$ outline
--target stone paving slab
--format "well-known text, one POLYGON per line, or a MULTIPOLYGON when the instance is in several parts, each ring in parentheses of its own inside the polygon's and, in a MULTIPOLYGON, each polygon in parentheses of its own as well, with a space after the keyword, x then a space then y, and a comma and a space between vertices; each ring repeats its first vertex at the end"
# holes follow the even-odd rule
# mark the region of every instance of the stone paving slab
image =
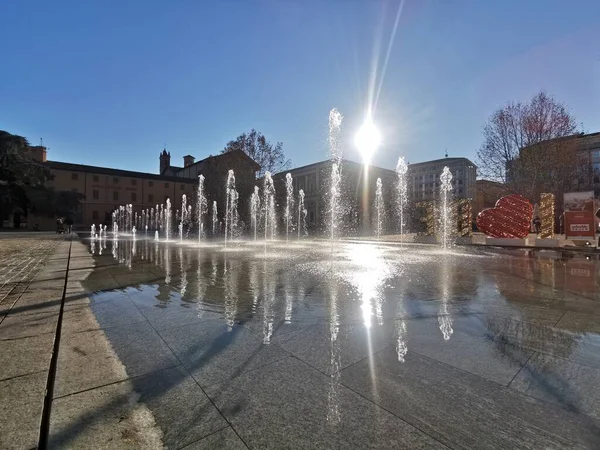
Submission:
POLYGON ((568 410, 593 417, 600 420, 600 389, 590 389, 590 386, 600 386, 600 369, 579 364, 562 358, 536 353, 527 363, 511 383, 510 388, 520 391, 537 398, 559 405, 568 410))
POLYGON ((207 393, 250 448, 271 449, 289 448, 302 449, 326 448, 333 449, 366 448, 399 449, 441 449, 446 447, 429 436, 390 413, 295 358, 288 357, 262 369, 247 373, 235 379, 208 388, 207 393))
POLYGON ((533 399, 520 393, 412 352, 408 353, 403 364, 398 364, 393 349, 387 349, 373 357, 373 361, 365 360, 342 371, 340 382, 439 440, 451 448, 469 449, 498 448, 522 449, 559 448, 593 449, 600 447, 600 422, 533 399))
POLYGON ((201 439, 185 447, 184 450, 210 450, 214 449, 227 450, 245 450, 248 448, 231 427, 227 427, 201 439))
POLYGON ((34 448, 38 444, 40 424, 48 373, 66 270, 67 258, 56 259, 56 255, 67 255, 70 243, 62 236, 37 236, 24 235, 20 236, 1 236, 0 242, 0 448, 34 448))
POLYGON ((46 370, 14 378, 0 382, 0 449, 27 449, 36 448, 38 444, 40 423, 48 374, 46 370))

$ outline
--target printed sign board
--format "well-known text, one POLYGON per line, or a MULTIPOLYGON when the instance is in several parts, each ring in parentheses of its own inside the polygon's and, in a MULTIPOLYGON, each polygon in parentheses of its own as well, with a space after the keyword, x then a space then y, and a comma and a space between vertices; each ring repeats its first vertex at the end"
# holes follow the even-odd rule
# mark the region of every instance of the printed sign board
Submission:
POLYGON ((587 192, 573 192, 564 194, 565 224, 565 234, 567 239, 595 239, 595 225, 594 208, 595 204, 593 191, 587 192))

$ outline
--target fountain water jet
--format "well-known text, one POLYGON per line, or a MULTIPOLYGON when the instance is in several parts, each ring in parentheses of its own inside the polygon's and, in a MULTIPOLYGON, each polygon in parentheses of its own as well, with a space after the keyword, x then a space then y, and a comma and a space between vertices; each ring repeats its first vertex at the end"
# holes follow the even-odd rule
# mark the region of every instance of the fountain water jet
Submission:
POLYGON ((197 204, 198 228, 198 240, 200 243, 205 234, 204 227, 204 217, 207 212, 208 204, 207 199, 204 193, 204 183, 205 177, 199 174, 198 179, 197 204))
POLYGON ((213 236, 216 236, 216 230, 218 223, 218 217, 217 202, 213 200, 212 211, 212 232, 213 236))
POLYGON ((169 241, 170 237, 171 215, 171 202, 169 198, 167 198, 166 200, 165 217, 164 215, 165 226, 164 224, 165 232, 165 237, 167 242, 169 241))
POLYGON ((340 193, 341 173, 342 150, 341 143, 341 125, 343 118, 342 114, 334 107, 329 114, 329 131, 328 142, 332 164, 330 186, 330 203, 329 207, 330 211, 330 229, 332 245, 336 235, 335 233, 338 226, 340 193))
POLYGON ((237 210, 238 194, 236 190, 234 171, 229 169, 226 187, 226 201, 225 224, 225 246, 227 246, 227 242, 228 234, 232 240, 237 226, 237 210))
POLYGON ((260 197, 259 190, 258 186, 255 186, 253 194, 251 196, 250 206, 251 208, 251 225, 254 235, 254 240, 257 241, 257 232, 259 219, 260 207, 260 197))
POLYGON ((397 178, 396 187, 396 208, 399 221, 400 241, 402 245, 404 230, 404 214, 408 199, 407 190, 407 181, 406 176, 408 169, 408 167, 403 157, 399 157, 396 169, 397 178))
POLYGON ((306 219, 307 211, 304 206, 304 199, 305 195, 303 189, 300 189, 298 197, 298 240, 300 240, 301 234, 301 230, 306 236, 306 219))
POLYGON ((180 235, 181 240, 183 236, 183 228, 185 227, 187 219, 187 198, 186 194, 182 194, 182 204, 180 222, 181 226, 180 235))
POLYGON ((445 166, 440 177, 441 185, 440 184, 441 202, 441 214, 442 236, 442 245, 444 249, 448 248, 449 240, 451 229, 451 209, 449 199, 452 189, 452 175, 449 168, 445 166))
POLYGON ((264 207, 265 225, 265 250, 266 248, 266 242, 270 233, 272 239, 274 238, 275 230, 275 190, 273 181, 270 172, 266 171, 265 175, 263 192, 264 198, 263 203, 264 207))
POLYGON ((293 195, 293 181, 291 173, 286 173, 286 206, 285 211, 286 233, 286 242, 289 241, 289 232, 292 220, 292 213, 294 200, 293 195))
POLYGON ((379 240, 381 235, 382 227, 383 204, 382 183, 381 178, 377 178, 376 183, 376 194, 375 198, 376 218, 376 232, 377 240, 379 240))

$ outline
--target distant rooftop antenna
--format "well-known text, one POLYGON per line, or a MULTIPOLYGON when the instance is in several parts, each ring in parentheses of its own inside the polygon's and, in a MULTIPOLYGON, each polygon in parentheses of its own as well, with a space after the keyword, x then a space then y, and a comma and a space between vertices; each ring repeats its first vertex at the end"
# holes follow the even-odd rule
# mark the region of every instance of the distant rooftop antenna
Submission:
POLYGON ((40 146, 44 147, 43 146, 43 138, 40 138, 40 146))
POLYGON ((448 158, 448 153, 447 148, 445 152, 445 157, 448 158))

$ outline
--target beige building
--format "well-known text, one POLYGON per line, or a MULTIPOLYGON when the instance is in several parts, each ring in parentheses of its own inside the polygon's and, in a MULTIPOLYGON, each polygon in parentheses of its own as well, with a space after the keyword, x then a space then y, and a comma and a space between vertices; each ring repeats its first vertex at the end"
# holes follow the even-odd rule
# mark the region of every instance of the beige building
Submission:
MULTIPOLYGON (((341 169, 342 176, 341 181, 339 213, 342 217, 340 226, 343 234, 349 235, 360 234, 361 227, 366 226, 362 222, 366 218, 361 204, 366 202, 371 212, 367 211, 367 216, 371 216, 374 208, 376 185, 377 178, 381 178, 386 210, 385 229, 393 229, 392 202, 392 192, 396 177, 395 171, 375 166, 369 166, 368 180, 365 180, 364 165, 348 160, 342 160, 341 169)), ((323 233, 329 228, 329 221, 328 217, 331 171, 331 160, 326 160, 281 172, 273 175, 276 192, 279 206, 285 203, 285 178, 287 173, 292 174, 294 198, 297 199, 299 190, 303 190, 305 194, 305 208, 307 212, 306 221, 307 229, 312 233, 323 233)), ((367 227, 372 228, 370 223, 367 227)))
MULTIPOLYGON (((212 204, 211 191, 218 197, 219 187, 225 185, 228 167, 239 170, 243 194, 249 196, 259 165, 242 152, 234 152, 210 157, 195 163, 190 155, 183 158, 192 163, 185 166, 187 172, 194 166, 194 173, 181 173, 173 168, 162 171, 166 154, 170 163, 170 157, 165 150, 160 154, 161 174, 156 174, 46 160, 47 152, 45 146, 30 147, 31 156, 36 160, 44 163, 52 172, 54 177, 48 184, 58 191, 69 191, 82 194, 81 209, 79 216, 73 218, 75 228, 86 228, 93 224, 104 224, 110 227, 112 221, 111 216, 112 212, 121 205, 132 204, 134 211, 139 212, 165 202, 169 197, 174 212, 180 209, 183 193, 188 197, 188 204, 195 200, 199 174, 206 169, 206 182, 209 200, 212 204)), ((27 220, 27 228, 32 228, 37 224, 40 230, 51 230, 56 228, 56 218, 34 216, 30 214, 27 220)))
POLYGON ((453 194, 455 198, 464 198, 471 199, 475 198, 476 184, 477 168, 473 162, 466 158, 462 157, 445 157, 447 158, 411 164, 408 165, 408 194, 412 201, 431 201, 438 198, 440 187, 440 176, 445 166, 449 167, 452 174, 453 194))

